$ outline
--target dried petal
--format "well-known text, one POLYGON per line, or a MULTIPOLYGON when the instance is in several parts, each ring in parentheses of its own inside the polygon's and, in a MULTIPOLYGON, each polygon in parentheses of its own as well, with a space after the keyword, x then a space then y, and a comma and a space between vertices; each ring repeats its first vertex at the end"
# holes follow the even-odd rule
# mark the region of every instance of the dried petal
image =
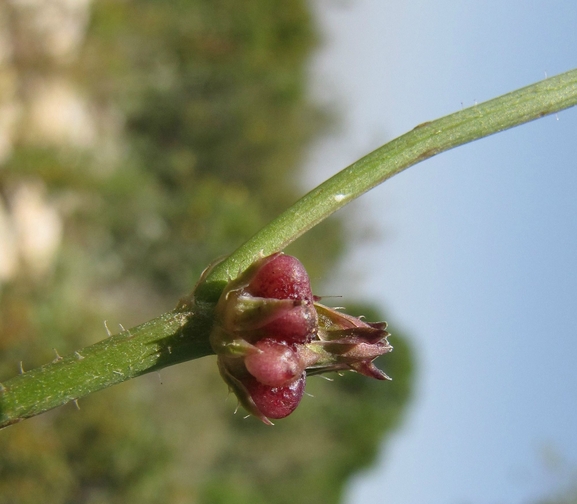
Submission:
POLYGON ((339 371, 349 369, 377 379, 390 379, 386 374, 377 368, 373 363, 374 359, 386 353, 390 352, 393 348, 387 340, 389 334, 386 330, 387 322, 368 323, 360 319, 340 312, 315 302, 316 308, 319 318, 318 340, 312 342, 310 346, 316 346, 314 359, 309 359, 309 365, 306 371, 310 374, 315 374, 332 371, 339 371))

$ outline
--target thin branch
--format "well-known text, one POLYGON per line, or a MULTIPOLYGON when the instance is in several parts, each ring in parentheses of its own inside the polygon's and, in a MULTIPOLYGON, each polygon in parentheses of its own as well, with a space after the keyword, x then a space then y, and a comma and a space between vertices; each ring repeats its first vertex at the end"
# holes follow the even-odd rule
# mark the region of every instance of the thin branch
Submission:
POLYGON ((301 235, 342 207, 394 175, 409 167, 447 150, 565 109, 577 105, 577 69, 575 69, 433 121, 419 125, 409 132, 377 149, 346 168, 310 192, 277 218, 262 229, 213 269, 197 296, 209 300, 217 298, 228 278, 247 268, 262 253, 268 255, 283 249, 301 235))

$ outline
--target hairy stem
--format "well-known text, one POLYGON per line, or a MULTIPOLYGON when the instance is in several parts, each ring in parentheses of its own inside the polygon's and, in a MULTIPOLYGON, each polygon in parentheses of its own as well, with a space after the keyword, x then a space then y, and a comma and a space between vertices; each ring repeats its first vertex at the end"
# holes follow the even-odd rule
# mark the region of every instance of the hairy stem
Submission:
POLYGON ((570 107, 577 104, 577 70, 572 70, 478 105, 418 126, 411 131, 379 148, 342 171, 306 195, 206 274, 193 297, 185 298, 177 309, 139 326, 36 369, 19 375, 0 385, 0 428, 131 378, 174 364, 212 354, 208 340, 212 323, 212 309, 227 281, 245 269, 262 254, 267 255, 282 249, 335 211, 402 170, 446 150, 570 107))
POLYGON ((212 353, 208 340, 211 325, 210 310, 205 312, 173 311, 145 323, 63 357, 57 356, 51 363, 23 373, 0 385, 0 428, 7 426, 126 380, 185 361, 205 356, 212 353))

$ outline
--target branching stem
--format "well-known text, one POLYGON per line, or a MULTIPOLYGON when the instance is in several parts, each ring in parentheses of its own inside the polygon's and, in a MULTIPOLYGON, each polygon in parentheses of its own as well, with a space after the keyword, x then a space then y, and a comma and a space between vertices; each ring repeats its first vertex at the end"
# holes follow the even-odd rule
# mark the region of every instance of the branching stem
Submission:
POLYGON ((180 305, 179 309, 78 351, 38 368, 16 376, 0 385, 0 428, 9 425, 128 379, 181 362, 212 354, 208 341, 212 320, 212 308, 227 281, 248 267, 261 254, 267 255, 279 251, 334 212, 372 188, 405 169, 446 150, 570 107, 577 104, 577 70, 573 70, 436 120, 421 124, 411 131, 379 148, 348 167, 306 195, 211 270, 195 292, 196 301, 191 297, 180 305))

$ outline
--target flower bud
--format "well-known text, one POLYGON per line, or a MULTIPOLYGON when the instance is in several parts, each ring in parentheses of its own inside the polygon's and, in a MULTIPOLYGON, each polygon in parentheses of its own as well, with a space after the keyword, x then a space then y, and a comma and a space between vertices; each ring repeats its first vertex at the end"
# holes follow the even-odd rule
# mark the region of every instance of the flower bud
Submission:
POLYGON ((304 393, 306 378, 306 373, 303 371, 291 381, 282 385, 274 386, 263 383, 249 372, 241 359, 219 356, 217 361, 221 375, 229 387, 236 395, 240 403, 248 412, 268 425, 273 425, 269 418, 276 419, 284 418, 294 411, 300 402, 304 393))
POLYGON ((269 423, 268 418, 279 419, 286 417, 294 411, 300 402, 304 393, 306 381, 306 374, 303 372, 299 378, 286 385, 275 387, 266 386, 254 378, 250 378, 245 382, 245 386, 251 397, 259 413, 265 417, 264 422, 269 423))
POLYGON ((368 323, 317 303, 312 293, 309 278, 303 266, 296 258, 278 253, 258 260, 224 288, 215 309, 215 322, 210 338, 211 346, 217 355, 219 369, 222 377, 247 411, 269 425, 269 418, 277 419, 290 415, 298 405, 304 393, 306 374, 316 374, 332 371, 352 370, 377 379, 391 379, 374 365, 374 358, 393 350, 387 339, 386 323, 368 323))
POLYGON ((215 309, 216 321, 210 337, 211 345, 218 357, 219 369, 224 380, 235 393, 244 407, 252 414, 269 424, 268 418, 282 418, 294 411, 303 396, 305 383, 305 362, 300 358, 298 346, 312 340, 317 328, 317 320, 309 278, 303 266, 296 258, 279 253, 258 260, 235 280, 231 281, 223 291, 215 309))
POLYGON ((293 348, 286 344, 270 338, 265 338, 257 342, 253 345, 260 351, 247 355, 244 361, 247 371, 261 383, 273 387, 277 387, 289 384, 293 381, 301 376, 305 368, 303 363, 299 358, 298 352, 293 348))

